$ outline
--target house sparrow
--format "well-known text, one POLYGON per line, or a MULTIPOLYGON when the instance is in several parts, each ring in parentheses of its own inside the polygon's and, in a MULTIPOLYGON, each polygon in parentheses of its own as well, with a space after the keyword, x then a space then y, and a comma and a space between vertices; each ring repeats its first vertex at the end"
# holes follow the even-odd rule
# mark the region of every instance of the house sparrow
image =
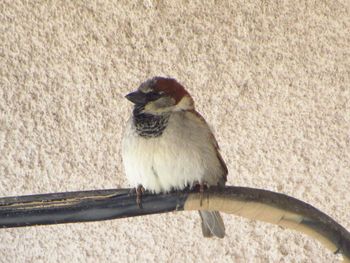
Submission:
MULTIPOLYGON (((183 86, 174 79, 159 77, 155 77, 142 83, 136 91, 129 94, 125 97, 134 104, 133 113, 127 124, 122 144, 122 155, 125 172, 130 183, 138 189, 144 189, 155 193, 168 192, 174 190, 181 190, 187 187, 192 187, 197 184, 211 186, 225 186, 228 170, 219 152, 219 148, 215 138, 204 118, 195 110, 193 99, 183 86)), ((225 226, 218 211, 199 211, 202 221, 202 232, 205 237, 215 236, 223 238, 225 234, 225 226)))

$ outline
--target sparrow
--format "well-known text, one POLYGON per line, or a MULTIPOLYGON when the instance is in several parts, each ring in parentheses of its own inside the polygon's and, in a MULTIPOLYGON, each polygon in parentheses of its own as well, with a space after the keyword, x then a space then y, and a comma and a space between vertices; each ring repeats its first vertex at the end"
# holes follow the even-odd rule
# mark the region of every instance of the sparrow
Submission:
MULTIPOLYGON (((173 78, 155 77, 142 83, 137 90, 125 96, 135 106, 125 128, 122 144, 122 158, 126 176, 130 184, 140 191, 140 189, 156 193, 164 193, 176 190, 182 190, 188 187, 192 188, 197 185, 216 186, 224 187, 227 180, 227 168, 220 154, 218 144, 212 132, 204 118, 195 110, 193 99, 183 86, 173 78)), ((202 221, 201 225, 204 237, 215 237, 223 238, 225 234, 225 227, 221 216, 218 211, 199 211, 202 221)))

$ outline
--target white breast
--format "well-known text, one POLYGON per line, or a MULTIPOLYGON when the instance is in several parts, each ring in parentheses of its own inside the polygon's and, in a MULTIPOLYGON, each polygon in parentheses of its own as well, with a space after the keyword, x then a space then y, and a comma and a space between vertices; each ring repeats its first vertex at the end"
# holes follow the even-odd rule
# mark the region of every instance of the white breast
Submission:
POLYGON ((146 138, 139 136, 136 132, 131 119, 129 121, 125 131, 122 148, 122 156, 126 175, 131 185, 135 186, 142 184, 145 189, 156 192, 165 192, 174 189, 181 189, 196 182, 205 182, 211 185, 216 185, 224 173, 218 158, 211 136, 209 128, 207 124, 198 119, 192 112, 177 112, 171 114, 167 127, 161 136, 154 138, 146 138))

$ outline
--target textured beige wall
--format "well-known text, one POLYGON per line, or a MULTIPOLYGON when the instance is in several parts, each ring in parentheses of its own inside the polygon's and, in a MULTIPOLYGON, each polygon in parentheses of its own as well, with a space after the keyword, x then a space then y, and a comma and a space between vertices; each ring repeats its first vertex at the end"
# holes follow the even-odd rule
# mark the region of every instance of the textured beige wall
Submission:
MULTIPOLYGON (((194 97, 198 109, 212 125, 229 169, 229 184, 263 188, 285 193, 313 204, 350 229, 350 31, 350 1, 229 1, 107 1, 1 1, 0 6, 0 84, 0 195, 5 196, 65 191, 123 187, 127 186, 121 166, 120 146, 122 127, 132 107, 122 96, 137 87, 140 82, 154 75, 173 76, 184 84, 194 97)), ((196 212, 168 214, 103 222, 0 230, 0 262, 122 262, 126 261, 197 262, 333 262, 338 260, 318 243, 304 236, 272 226, 224 215, 228 236, 222 240, 202 239, 196 212)))

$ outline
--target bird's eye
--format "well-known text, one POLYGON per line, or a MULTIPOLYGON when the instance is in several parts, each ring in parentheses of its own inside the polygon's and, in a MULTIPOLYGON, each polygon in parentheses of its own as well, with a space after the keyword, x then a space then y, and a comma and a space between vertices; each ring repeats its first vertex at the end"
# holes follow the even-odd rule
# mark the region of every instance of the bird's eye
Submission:
POLYGON ((149 101, 153 101, 156 100, 161 97, 161 94, 160 94, 156 92, 152 91, 152 92, 147 93, 147 98, 149 101))

